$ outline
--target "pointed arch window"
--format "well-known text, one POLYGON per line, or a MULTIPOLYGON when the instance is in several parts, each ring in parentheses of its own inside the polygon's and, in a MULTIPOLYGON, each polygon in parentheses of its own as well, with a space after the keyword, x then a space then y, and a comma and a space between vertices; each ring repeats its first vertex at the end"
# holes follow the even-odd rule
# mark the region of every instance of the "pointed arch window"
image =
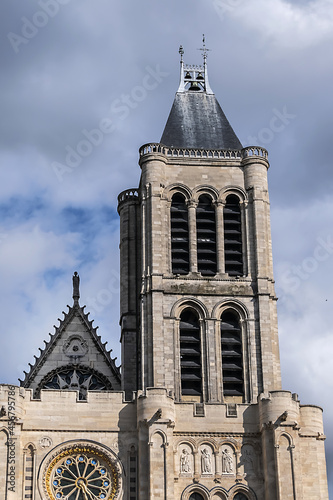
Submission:
POLYGON ((182 194, 177 193, 172 197, 171 208, 171 251, 172 273, 177 274, 189 274, 189 238, 188 217, 188 213, 185 198, 182 194))
POLYGON ((241 328, 239 315, 231 309, 228 309, 223 312, 221 319, 221 342, 222 364, 223 388, 223 396, 244 396, 243 354, 241 328))
POLYGON ((25 475, 24 476, 24 490, 26 499, 33 498, 34 479, 35 455, 35 451, 32 445, 29 445, 25 451, 24 470, 25 475))
POLYGON ((231 276, 238 276, 243 275, 243 257, 242 238, 241 215, 241 211, 239 198, 235 195, 229 195, 226 199, 226 203, 223 211, 224 217, 224 242, 225 264, 225 272, 231 276))
POLYGON ((180 320, 180 357, 181 379, 181 391, 182 395, 187 395, 200 396, 202 393, 202 379, 201 342, 199 318, 196 312, 191 309, 186 309, 181 313, 180 320))
POLYGON ((216 226, 215 209, 210 196, 206 195, 200 195, 198 205, 196 211, 197 243, 197 253, 198 271, 205 276, 212 276, 216 274, 217 270, 216 239, 216 226))

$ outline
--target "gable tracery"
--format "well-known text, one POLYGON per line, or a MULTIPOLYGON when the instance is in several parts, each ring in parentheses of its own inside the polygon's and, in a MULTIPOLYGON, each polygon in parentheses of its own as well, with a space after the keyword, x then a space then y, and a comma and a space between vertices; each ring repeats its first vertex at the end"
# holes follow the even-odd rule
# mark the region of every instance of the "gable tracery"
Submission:
POLYGON ((113 388, 111 382, 104 375, 85 365, 66 365, 52 371, 43 378, 36 390, 35 394, 36 398, 40 397, 40 391, 44 389, 79 391, 79 400, 86 400, 88 391, 99 391, 112 390, 113 388))
POLYGON ((81 337, 83 336, 76 334, 70 336, 64 344, 63 349, 64 354, 70 358, 75 360, 87 354, 88 350, 88 344, 86 340, 81 337))

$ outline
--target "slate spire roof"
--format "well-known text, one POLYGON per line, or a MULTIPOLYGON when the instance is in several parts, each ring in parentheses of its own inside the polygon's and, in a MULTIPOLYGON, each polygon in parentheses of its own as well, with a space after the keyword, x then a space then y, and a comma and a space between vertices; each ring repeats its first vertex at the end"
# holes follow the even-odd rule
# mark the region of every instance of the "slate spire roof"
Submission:
POLYGON ((177 92, 160 142, 167 146, 178 148, 205 149, 210 150, 219 149, 242 149, 242 145, 231 126, 209 85, 207 67, 207 50, 204 43, 203 54, 204 62, 203 66, 191 65, 185 65, 183 61, 184 48, 180 47, 181 61, 180 84, 177 92))

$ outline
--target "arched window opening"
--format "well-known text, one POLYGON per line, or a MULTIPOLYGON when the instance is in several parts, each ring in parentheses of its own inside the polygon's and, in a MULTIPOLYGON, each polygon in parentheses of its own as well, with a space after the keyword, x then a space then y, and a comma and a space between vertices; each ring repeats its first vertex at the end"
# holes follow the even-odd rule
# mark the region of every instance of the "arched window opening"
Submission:
POLYGON ((238 493, 234 496, 234 500, 248 500, 248 497, 242 493, 238 493))
POLYGON ((34 460, 34 451, 33 446, 29 445, 26 451, 25 456, 25 469, 24 484, 25 498, 29 498, 32 499, 33 497, 33 486, 34 488, 33 482, 34 460))
POLYGON ((202 381, 201 358, 201 344, 199 320, 196 312, 190 309, 185 309, 180 316, 180 355, 181 377, 181 389, 182 395, 187 395, 200 396, 202 393, 202 381))
POLYGON ((199 201, 196 212, 197 242, 197 253, 198 271, 203 275, 208 276, 212 276, 216 274, 217 270, 216 241, 216 231, 215 210, 210 197, 206 195, 201 195, 199 201))
POLYGON ((134 447, 132 447, 129 454, 129 491, 130 495, 129 496, 129 500, 137 500, 137 455, 136 451, 134 447))
POLYGON ((233 310, 229 309, 222 313, 221 322, 221 346, 222 358, 223 392, 224 396, 244 396, 243 366, 242 341, 240 324, 238 315, 233 310))
POLYGON ((189 240, 188 217, 188 212, 184 196, 177 192, 172 198, 171 209, 171 249, 172 273, 177 274, 189 274, 189 240))
POLYGON ((196 492, 195 492, 190 495, 189 500, 204 500, 204 498, 200 493, 196 492))
POLYGON ((238 276, 243 275, 243 261, 242 238, 241 217, 241 213, 239 199, 236 195, 229 195, 226 200, 226 203, 224 209, 224 241, 225 263, 225 272, 232 276, 238 276))

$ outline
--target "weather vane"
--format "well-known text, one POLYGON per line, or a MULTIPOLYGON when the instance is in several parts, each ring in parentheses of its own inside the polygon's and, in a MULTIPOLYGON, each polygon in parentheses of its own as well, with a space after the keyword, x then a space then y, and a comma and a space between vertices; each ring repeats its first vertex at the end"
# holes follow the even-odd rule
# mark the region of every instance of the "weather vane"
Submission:
POLYGON ((203 47, 197 50, 201 50, 203 53, 204 62, 206 61, 207 57, 207 52, 211 50, 206 47, 205 40, 205 34, 203 34, 203 47))

